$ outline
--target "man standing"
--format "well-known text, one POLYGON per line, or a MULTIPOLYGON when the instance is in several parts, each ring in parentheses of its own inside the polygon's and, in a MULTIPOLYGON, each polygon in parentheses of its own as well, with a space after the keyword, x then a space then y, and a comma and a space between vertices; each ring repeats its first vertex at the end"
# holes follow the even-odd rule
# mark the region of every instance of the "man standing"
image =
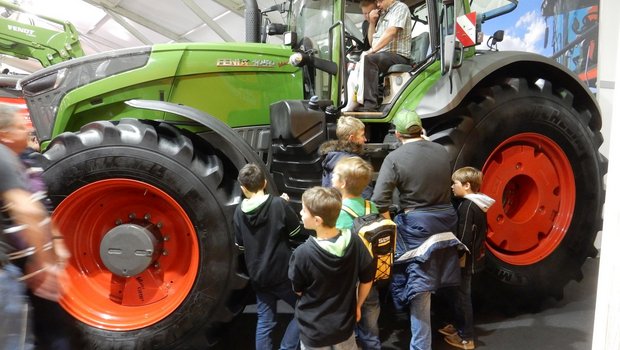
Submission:
POLYGON ((378 9, 372 10, 369 15, 368 37, 371 38, 371 47, 363 57, 364 61, 364 105, 357 110, 364 111, 375 111, 378 107, 378 75, 387 71, 390 66, 396 64, 405 64, 410 63, 412 22, 409 8, 403 3, 397 0, 377 0, 378 9))
POLYGON ((395 306, 400 309, 408 308, 410 312, 412 338, 410 344, 411 350, 430 350, 432 338, 430 324, 430 294, 442 287, 460 285, 460 271, 456 247, 460 244, 452 232, 456 230, 457 214, 450 201, 449 185, 451 181, 451 171, 449 155, 443 146, 423 138, 421 120, 414 111, 403 110, 398 112, 393 121, 396 137, 403 143, 400 147, 388 154, 381 167, 372 198, 378 209, 385 217, 389 217, 388 209, 392 203, 394 189, 398 189, 398 203, 401 210, 394 220, 397 225, 398 235, 395 252, 391 290, 395 306))
POLYGON ((28 306, 22 279, 34 294, 47 300, 57 301, 60 295, 59 271, 56 267, 56 257, 49 241, 50 236, 46 229, 49 218, 46 210, 40 202, 32 199, 32 195, 28 188, 26 175, 18 155, 27 147, 29 131, 23 118, 18 115, 16 109, 10 105, 0 104, 0 216, 1 220, 0 243, 0 349, 29 349, 33 346, 28 323, 28 306), (23 267, 24 276, 20 277, 23 273, 11 262, 15 261, 23 267))

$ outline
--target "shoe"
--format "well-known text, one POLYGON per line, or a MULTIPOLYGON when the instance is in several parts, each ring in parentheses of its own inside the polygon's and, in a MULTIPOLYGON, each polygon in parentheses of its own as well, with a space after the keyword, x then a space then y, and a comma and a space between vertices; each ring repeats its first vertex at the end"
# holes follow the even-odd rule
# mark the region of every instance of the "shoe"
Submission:
POLYGON ((438 329, 438 332, 444 335, 449 336, 456 335, 458 332, 456 328, 451 324, 448 324, 442 328, 438 329))
POLYGON ((456 347, 460 349, 471 350, 475 349, 475 345, 473 340, 464 340, 457 334, 453 335, 451 335, 444 337, 444 339, 449 345, 456 347))

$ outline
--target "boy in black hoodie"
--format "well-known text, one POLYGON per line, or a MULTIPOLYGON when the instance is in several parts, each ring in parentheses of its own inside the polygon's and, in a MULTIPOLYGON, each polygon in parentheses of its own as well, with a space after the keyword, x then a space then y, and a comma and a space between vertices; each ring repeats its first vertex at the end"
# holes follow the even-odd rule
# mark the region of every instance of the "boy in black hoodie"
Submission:
POLYGON ((316 237, 311 237, 294 251, 291 260, 288 274, 293 284, 293 289, 300 297, 296 307, 295 316, 299 323, 302 349, 311 349, 329 347, 345 350, 357 350, 354 334, 354 326, 361 316, 361 307, 370 290, 375 272, 372 257, 360 238, 349 230, 338 230, 335 226, 342 204, 341 194, 334 188, 314 187, 305 191, 302 197, 302 221, 305 228, 316 231, 316 237), (359 280, 359 285, 356 296, 356 285, 359 280))
POLYGON ((473 329, 473 312, 471 296, 471 287, 472 275, 481 271, 484 267, 485 249, 484 245, 487 229, 486 213, 490 206, 494 204, 495 200, 479 192, 482 184, 482 171, 472 167, 464 167, 455 171, 452 176, 452 190, 455 197, 460 200, 457 208, 458 214, 458 221, 457 238, 467 247, 467 251, 460 251, 461 269, 461 283, 453 298, 456 322, 456 327, 449 324, 438 331, 446 336, 444 341, 455 347, 468 350, 475 349, 473 329))
MULTIPOLYGON (((237 243, 244 251, 245 259, 251 283, 256 293, 258 321, 256 331, 256 349, 261 350, 265 349, 272 350, 273 346, 271 336, 272 332, 276 325, 277 300, 280 299, 294 307, 297 299, 291 288, 291 283, 287 276, 288 265, 292 249, 289 242, 289 238, 300 233, 299 219, 294 211, 283 198, 273 196, 265 193, 266 181, 265 176, 259 167, 255 164, 247 164, 240 170, 238 178, 243 192, 246 197, 237 208, 234 215, 233 222, 237 243)), ((299 328, 294 317, 289 323, 280 345, 280 349, 297 349, 299 345, 299 328)))

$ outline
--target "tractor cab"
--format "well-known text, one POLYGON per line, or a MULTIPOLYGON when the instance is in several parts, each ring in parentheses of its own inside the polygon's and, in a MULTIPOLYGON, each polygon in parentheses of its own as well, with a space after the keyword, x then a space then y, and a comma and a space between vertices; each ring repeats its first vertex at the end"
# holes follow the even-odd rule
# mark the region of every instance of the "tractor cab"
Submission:
MULTIPOLYGON (((458 68, 465 58, 474 55, 474 46, 482 42, 481 23, 487 20, 509 12, 515 8, 517 1, 513 0, 496 1, 489 5, 471 4, 478 11, 470 11, 469 2, 437 0, 405 0, 411 12, 412 26, 410 63, 391 66, 385 74, 380 76, 380 107, 377 113, 361 113, 366 118, 383 118, 388 115, 421 84, 421 80, 410 86, 415 77, 433 75, 434 81, 458 68)), ((315 96, 320 100, 330 100, 340 111, 347 103, 350 95, 347 84, 353 65, 359 61, 362 53, 361 47, 363 42, 362 25, 364 18, 358 1, 308 0, 293 0, 290 4, 288 32, 285 36, 285 43, 291 45, 295 52, 289 61, 293 64, 304 68, 304 95, 306 99, 315 96)))
MULTIPOLYGON (((296 52, 291 58, 291 63, 303 67, 305 79, 304 94, 306 98, 317 96, 319 100, 331 100, 339 110, 348 103, 348 93, 347 80, 354 64, 358 62, 362 53, 363 34, 361 29, 364 18, 358 1, 306 0, 293 0, 289 14, 289 32, 285 37, 296 52)), ((435 62, 439 61, 443 55, 441 48, 444 35, 453 31, 453 22, 451 17, 453 5, 437 0, 418 1, 405 1, 410 8, 412 21, 411 44, 411 59, 409 63, 392 66, 381 78, 381 104, 378 116, 382 117, 390 111, 413 78, 435 62)))

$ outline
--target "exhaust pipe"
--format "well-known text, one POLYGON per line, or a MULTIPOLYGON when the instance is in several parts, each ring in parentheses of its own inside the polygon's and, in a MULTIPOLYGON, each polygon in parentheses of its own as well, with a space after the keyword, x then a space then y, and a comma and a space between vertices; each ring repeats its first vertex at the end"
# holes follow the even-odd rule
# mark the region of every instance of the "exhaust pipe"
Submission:
POLYGON ((253 42, 257 43, 260 42, 260 10, 258 9, 257 0, 245 0, 245 10, 246 32, 246 42, 253 42))

